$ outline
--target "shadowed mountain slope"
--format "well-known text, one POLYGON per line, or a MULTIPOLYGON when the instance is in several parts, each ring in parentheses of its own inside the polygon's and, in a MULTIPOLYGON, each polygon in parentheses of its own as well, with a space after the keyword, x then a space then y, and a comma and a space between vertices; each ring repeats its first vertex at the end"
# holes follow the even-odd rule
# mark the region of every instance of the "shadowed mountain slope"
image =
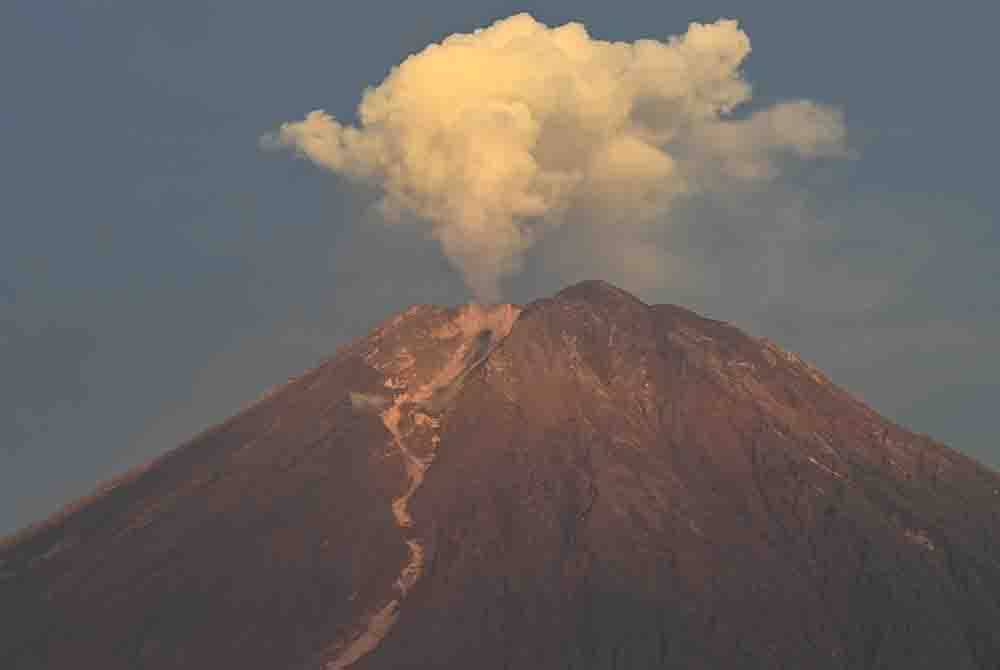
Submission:
POLYGON ((649 306, 603 282, 584 282, 526 307, 413 307, 218 427, 0 546, 0 666, 22 669, 79 665, 106 668, 532 668, 1000 668, 1000 475, 941 445, 891 424, 789 351, 676 306, 649 306))

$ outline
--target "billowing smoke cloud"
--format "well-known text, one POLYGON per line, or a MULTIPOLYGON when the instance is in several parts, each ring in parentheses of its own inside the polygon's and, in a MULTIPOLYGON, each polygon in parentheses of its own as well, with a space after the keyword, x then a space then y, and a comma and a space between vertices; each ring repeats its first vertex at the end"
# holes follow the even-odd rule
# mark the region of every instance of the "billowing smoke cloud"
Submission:
POLYGON ((522 13, 470 34, 455 34, 402 61, 380 85, 366 90, 358 111, 359 127, 345 125, 317 110, 262 139, 264 147, 288 147, 342 176, 375 186, 383 193, 380 210, 389 222, 423 220, 479 298, 497 299, 500 279, 518 270, 526 252, 547 230, 583 219, 611 227, 626 222, 664 222, 677 198, 713 192, 737 181, 762 183, 777 177, 782 156, 809 158, 843 153, 845 132, 840 112, 809 101, 782 102, 739 119, 729 113, 750 99, 751 89, 739 70, 750 51, 750 40, 732 19, 707 25, 692 23, 684 35, 664 41, 609 42, 593 39, 579 22, 551 28, 522 13))

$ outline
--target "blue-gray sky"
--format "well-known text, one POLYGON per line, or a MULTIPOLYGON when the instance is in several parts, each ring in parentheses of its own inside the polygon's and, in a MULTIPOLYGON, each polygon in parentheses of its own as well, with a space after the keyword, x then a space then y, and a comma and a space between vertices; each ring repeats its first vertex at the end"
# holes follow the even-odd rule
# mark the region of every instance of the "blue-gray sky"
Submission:
POLYGON ((681 303, 795 349, 892 419, 999 467, 1000 447, 991 419, 1000 390, 1000 237, 995 179, 998 142, 993 42, 1000 11, 985 3, 908 3, 568 2, 318 2, 95 0, 41 3, 15 0, 0 9, 0 128, 4 141, 0 214, 0 533, 34 521, 129 465, 143 462, 239 409, 272 385, 302 371, 384 317, 414 302, 458 303, 470 299, 461 276, 418 228, 372 223, 371 197, 307 161, 259 150, 258 137, 319 107, 350 122, 364 88, 381 82, 394 64, 430 43, 525 10, 550 26, 580 20, 595 38, 630 41, 683 34, 689 22, 737 18, 754 47, 743 71, 755 90, 748 111, 782 100, 805 98, 843 109, 853 158, 804 164, 767 190, 689 202, 670 229, 652 234, 648 243, 668 248, 680 267, 661 281, 630 286, 630 274, 588 262, 615 240, 554 235, 527 253, 523 272, 502 282, 505 299, 527 302, 586 276, 603 276, 651 302, 681 303))

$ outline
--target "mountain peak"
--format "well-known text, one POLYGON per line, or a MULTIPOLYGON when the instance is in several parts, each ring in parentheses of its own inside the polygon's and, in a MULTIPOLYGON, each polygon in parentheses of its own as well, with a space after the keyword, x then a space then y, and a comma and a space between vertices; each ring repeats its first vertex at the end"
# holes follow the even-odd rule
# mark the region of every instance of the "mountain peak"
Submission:
POLYGON ((597 303, 616 301, 627 301, 642 304, 640 300, 628 292, 603 280, 590 279, 581 281, 560 291, 555 295, 555 299, 576 300, 597 303))

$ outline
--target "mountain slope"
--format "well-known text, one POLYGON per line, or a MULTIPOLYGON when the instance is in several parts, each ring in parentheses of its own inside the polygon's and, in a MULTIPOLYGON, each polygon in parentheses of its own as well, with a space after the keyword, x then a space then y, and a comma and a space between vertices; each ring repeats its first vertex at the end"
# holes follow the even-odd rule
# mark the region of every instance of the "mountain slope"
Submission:
POLYGON ((102 493, 0 546, 0 611, 11 624, 0 639, 2 667, 47 668, 70 663, 109 668, 237 667, 246 668, 758 668, 999 667, 1000 651, 1000 476, 956 452, 887 422, 790 352, 673 305, 648 306, 604 282, 584 282, 526 307, 411 308, 247 410, 102 493))

